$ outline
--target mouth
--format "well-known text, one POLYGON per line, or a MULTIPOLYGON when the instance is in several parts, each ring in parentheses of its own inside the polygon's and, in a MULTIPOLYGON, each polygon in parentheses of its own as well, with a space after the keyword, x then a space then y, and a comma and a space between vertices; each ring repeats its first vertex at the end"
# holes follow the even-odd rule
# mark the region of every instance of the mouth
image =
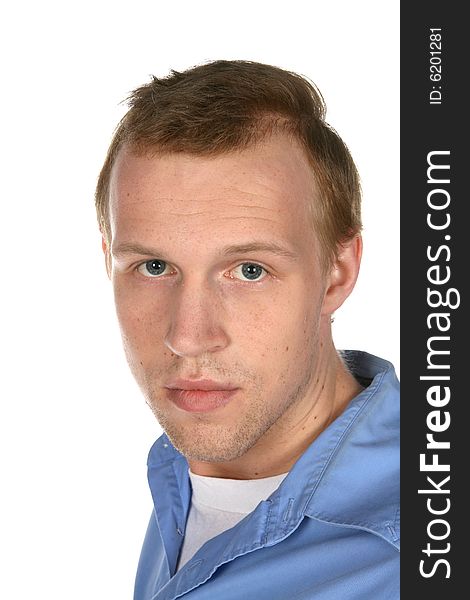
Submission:
POLYGON ((181 410, 192 413, 204 413, 212 411, 225 406, 231 401, 236 394, 239 388, 230 384, 218 382, 211 380, 181 380, 174 380, 165 386, 167 396, 174 405, 181 410))

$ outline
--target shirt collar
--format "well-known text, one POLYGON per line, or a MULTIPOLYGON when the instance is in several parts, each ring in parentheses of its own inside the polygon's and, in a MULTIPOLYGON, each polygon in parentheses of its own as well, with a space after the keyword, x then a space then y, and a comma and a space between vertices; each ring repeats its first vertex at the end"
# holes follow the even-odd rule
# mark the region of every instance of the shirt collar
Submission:
POLYGON ((399 529, 399 385, 392 364, 384 360, 364 352, 346 351, 343 356, 355 376, 372 380, 369 386, 354 398, 343 413, 313 442, 296 463, 277 491, 271 496, 271 500, 278 502, 280 511, 286 511, 278 515, 279 535, 284 535, 298 525, 304 516, 335 524, 367 530, 380 536, 393 545, 398 546, 399 529))

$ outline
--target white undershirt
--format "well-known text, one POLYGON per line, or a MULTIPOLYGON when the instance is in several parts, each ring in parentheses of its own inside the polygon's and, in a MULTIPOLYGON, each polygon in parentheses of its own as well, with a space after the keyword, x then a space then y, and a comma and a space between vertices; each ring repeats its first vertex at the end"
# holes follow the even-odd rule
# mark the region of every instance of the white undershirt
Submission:
POLYGON ((192 487, 192 497, 186 527, 185 535, 177 568, 180 569, 197 551, 205 542, 235 525, 256 508, 259 503, 267 498, 277 489, 287 473, 268 478, 245 480, 238 480, 201 476, 188 471, 192 487))

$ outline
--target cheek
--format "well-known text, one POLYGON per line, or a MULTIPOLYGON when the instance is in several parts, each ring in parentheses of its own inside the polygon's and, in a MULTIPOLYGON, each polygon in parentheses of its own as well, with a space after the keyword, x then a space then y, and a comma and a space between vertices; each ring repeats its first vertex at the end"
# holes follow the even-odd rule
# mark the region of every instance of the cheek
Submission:
POLYGON ((303 288, 293 290, 287 294, 281 288, 277 294, 273 294, 267 299, 246 308, 244 312, 238 313, 238 317, 235 321, 240 339, 244 339, 248 347, 254 350, 260 360, 269 360, 266 366, 284 363, 306 363, 317 344, 320 319, 320 300, 311 290, 307 291, 303 288), (242 313, 245 318, 240 318, 242 313))
POLYGON ((155 302, 154 295, 133 292, 128 286, 115 282, 114 289, 115 306, 125 348, 127 354, 132 353, 145 354, 150 349, 154 352, 159 345, 157 341, 162 339, 165 323, 165 317, 166 311, 164 302, 155 302))

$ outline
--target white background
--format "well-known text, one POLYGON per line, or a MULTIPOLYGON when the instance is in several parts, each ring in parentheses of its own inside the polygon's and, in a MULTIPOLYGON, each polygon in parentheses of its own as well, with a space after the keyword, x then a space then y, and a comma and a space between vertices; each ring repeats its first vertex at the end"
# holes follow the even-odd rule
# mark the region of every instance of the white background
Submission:
POLYGON ((336 316, 334 330, 337 347, 361 348, 398 362, 399 167, 398 2, 354 1, 239 1, 149 2, 151 1, 13 2, 0 16, 1 76, 1 306, 0 505, 0 597, 10 600, 29 598, 56 600, 130 599, 138 556, 151 508, 145 469, 147 450, 160 431, 129 373, 123 357, 95 219, 92 193, 114 127, 126 108, 118 103, 135 87, 149 80, 149 74, 161 75, 215 58, 248 59, 274 64, 307 75, 320 87, 328 105, 328 119, 348 144, 361 172, 364 195, 364 261, 356 291, 336 316))

